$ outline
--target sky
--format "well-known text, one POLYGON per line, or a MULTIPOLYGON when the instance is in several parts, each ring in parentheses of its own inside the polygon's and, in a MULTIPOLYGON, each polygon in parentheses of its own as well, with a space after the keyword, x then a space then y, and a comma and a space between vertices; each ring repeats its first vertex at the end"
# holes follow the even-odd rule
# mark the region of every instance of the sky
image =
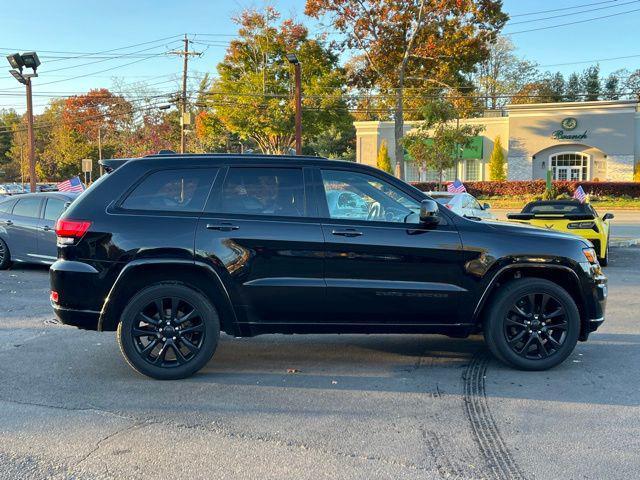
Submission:
MULTIPOLYGON (((286 17, 294 17, 308 25, 312 33, 327 30, 326 26, 304 16, 304 0, 181 0, 177 1, 159 0, 31 0, 27 2, 12 2, 11 9, 4 9, 5 17, 0 28, 0 52, 3 56, 14 52, 37 51, 42 61, 38 78, 34 80, 34 109, 41 113, 50 96, 75 94, 99 87, 113 88, 115 80, 126 87, 141 81, 161 93, 178 90, 183 59, 165 52, 182 48, 181 39, 185 32, 193 42, 192 47, 204 55, 190 60, 190 75, 195 79, 206 71, 215 72, 215 66, 222 59, 226 46, 237 32, 232 18, 246 7, 262 8, 266 5, 274 6, 286 17), (86 54, 114 50, 108 55, 127 54, 116 59, 86 54)), ((514 43, 520 56, 539 64, 541 70, 561 71, 566 74, 582 70, 598 60, 603 74, 622 68, 635 69, 640 67, 640 0, 504 0, 504 9, 512 17, 503 31, 514 43)), ((9 73, 8 62, 4 71, 0 70, 0 108, 14 108, 19 112, 24 111, 24 89, 9 73)))

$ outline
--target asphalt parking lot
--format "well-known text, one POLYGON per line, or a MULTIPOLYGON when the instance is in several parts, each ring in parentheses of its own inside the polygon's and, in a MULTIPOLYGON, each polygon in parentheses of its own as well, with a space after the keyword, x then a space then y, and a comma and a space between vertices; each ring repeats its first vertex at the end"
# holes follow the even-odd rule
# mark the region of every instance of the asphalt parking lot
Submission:
POLYGON ((0 273, 0 478, 95 478, 398 479, 402 478, 521 479, 636 479, 640 470, 640 328, 637 316, 640 309, 640 247, 612 250, 607 323, 560 366, 549 372, 528 373, 507 369, 488 356, 480 338, 460 340, 437 336, 332 335, 328 336, 265 336, 247 339, 224 337, 212 362, 199 374, 185 381, 157 382, 134 373, 122 359, 112 333, 86 332, 55 324, 48 302, 48 276, 45 268, 22 266, 0 273))

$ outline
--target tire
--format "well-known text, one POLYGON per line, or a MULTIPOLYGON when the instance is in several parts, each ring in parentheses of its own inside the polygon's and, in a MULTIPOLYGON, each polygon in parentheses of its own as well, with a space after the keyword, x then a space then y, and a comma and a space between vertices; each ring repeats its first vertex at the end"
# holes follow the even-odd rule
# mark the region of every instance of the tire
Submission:
POLYGON ((0 270, 8 269, 11 265, 11 258, 10 251, 6 243, 3 239, 0 239, 0 270))
POLYGON ((602 267, 608 266, 609 254, 609 239, 607 239, 606 249, 605 251, 605 255, 604 257, 599 259, 599 262, 602 267))
POLYGON ((573 299, 562 287, 548 280, 533 278, 527 278, 513 281, 503 286, 493 298, 485 317, 484 326, 485 341, 495 357, 505 363, 518 369, 533 371, 547 370, 561 363, 572 353, 578 340, 580 329, 580 318, 578 309, 573 299))
POLYGON ((124 309, 117 330, 117 339, 122 353, 129 365, 141 374, 160 380, 171 380, 189 377, 206 365, 216 350, 220 333, 219 317, 215 308, 205 296, 193 289, 182 284, 168 283, 159 283, 146 288, 134 295, 124 309))

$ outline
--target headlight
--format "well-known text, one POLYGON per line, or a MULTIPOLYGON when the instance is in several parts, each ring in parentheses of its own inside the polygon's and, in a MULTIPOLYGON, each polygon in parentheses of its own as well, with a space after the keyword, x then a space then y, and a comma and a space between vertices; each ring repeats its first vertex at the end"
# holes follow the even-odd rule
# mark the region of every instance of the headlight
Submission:
POLYGON ((583 254, 590 264, 598 264, 597 255, 595 249, 591 248, 584 248, 583 250, 583 254))
POLYGON ((578 222, 568 223, 567 228, 570 229, 592 229, 595 225, 595 223, 590 221, 585 221, 587 222, 578 222))

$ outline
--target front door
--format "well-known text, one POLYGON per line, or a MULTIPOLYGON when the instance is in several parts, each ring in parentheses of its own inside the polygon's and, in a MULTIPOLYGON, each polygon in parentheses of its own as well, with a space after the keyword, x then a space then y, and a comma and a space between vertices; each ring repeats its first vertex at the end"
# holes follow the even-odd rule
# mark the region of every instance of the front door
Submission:
POLYGON ((556 180, 561 181, 581 181, 581 172, 582 168, 577 166, 562 166, 557 168, 556 180))
POLYGON ((322 226, 326 244, 325 279, 327 286, 327 303, 332 313, 325 321, 329 323, 424 324, 453 324, 463 321, 454 313, 460 310, 457 306, 466 299, 467 291, 458 284, 463 275, 461 243, 456 227, 444 217, 442 224, 432 227, 419 224, 420 201, 382 177, 337 168, 320 170, 322 194, 321 213, 326 218, 322 226))
POLYGON ((222 267, 222 277, 243 323, 264 324, 313 323, 321 319, 325 300, 325 289, 323 277, 323 235, 317 216, 309 213, 316 209, 308 200, 304 180, 307 169, 282 166, 239 166, 229 168, 216 184, 205 212, 199 221, 196 236, 196 255, 204 258, 211 264, 222 267))

